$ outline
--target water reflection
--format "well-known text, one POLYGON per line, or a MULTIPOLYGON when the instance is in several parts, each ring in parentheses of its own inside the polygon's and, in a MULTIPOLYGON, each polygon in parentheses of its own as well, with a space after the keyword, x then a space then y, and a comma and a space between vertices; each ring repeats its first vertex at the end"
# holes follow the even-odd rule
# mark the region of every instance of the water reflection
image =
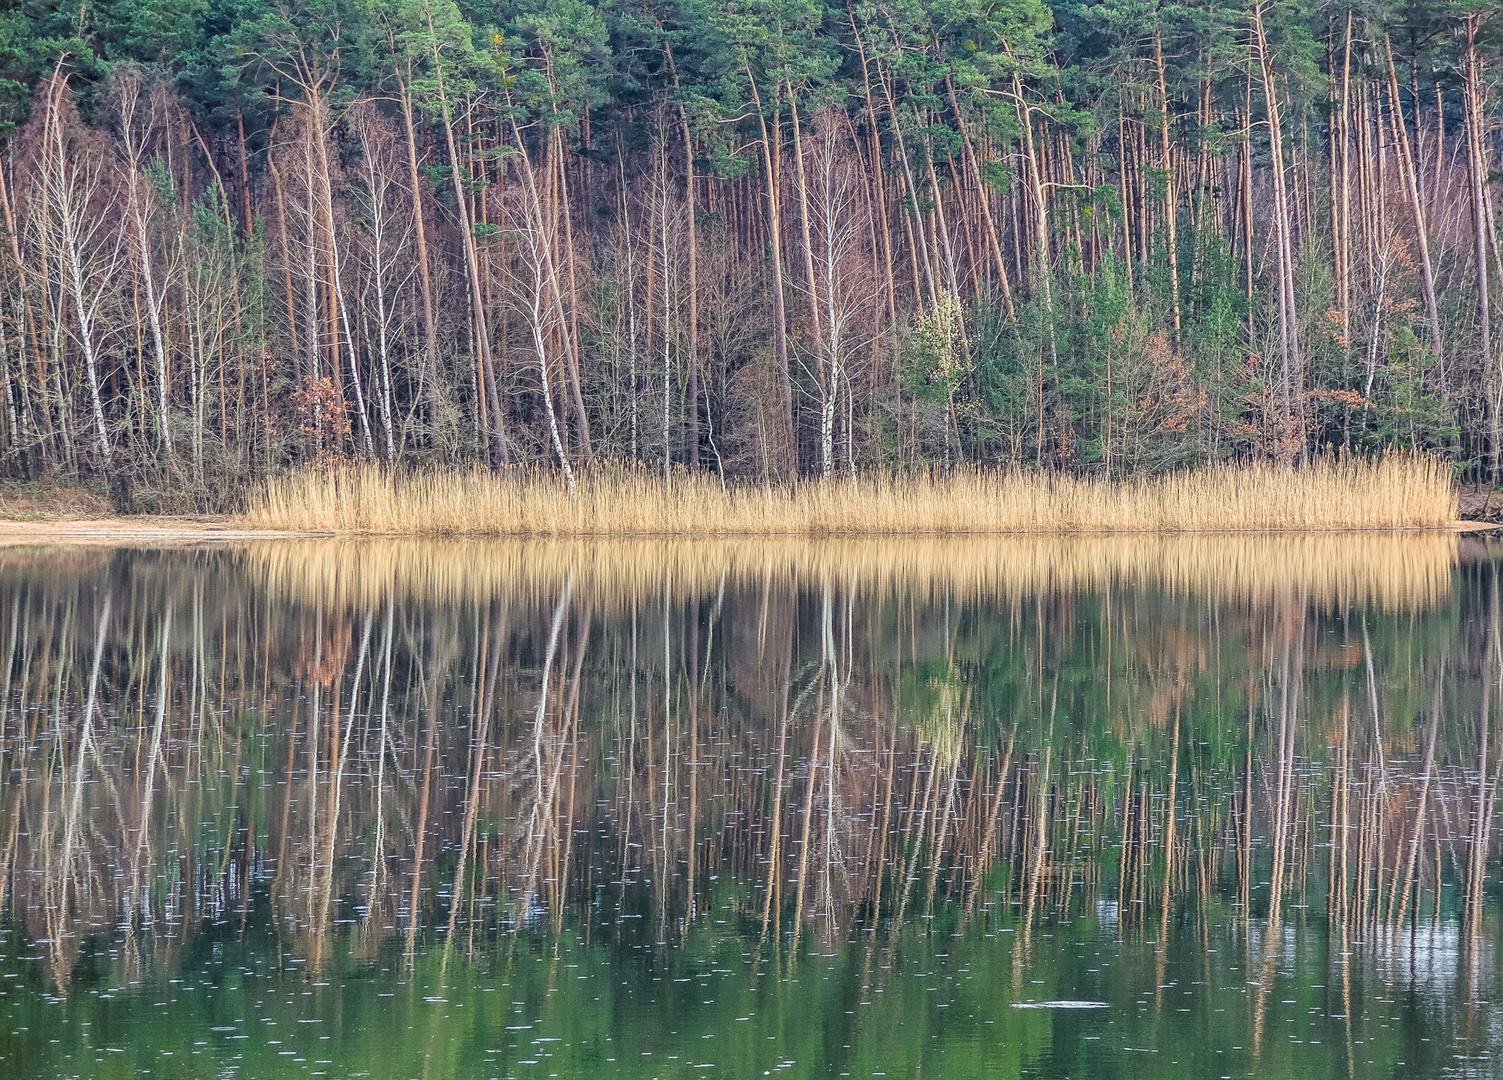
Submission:
MULTIPOLYGON (((739 987, 698 1039, 740 1021, 769 975, 761 1003, 857 1025, 788 1069, 813 1074, 914 1069, 925 1048, 896 1034, 916 1014, 933 1019, 930 1072, 963 1076, 1009 1064, 1047 1075, 1207 1075, 1328 1064, 1343 1071, 1491 1075, 1499 1038, 1487 1003, 1498 987, 1494 809, 1502 758, 1492 717, 1502 655, 1497 574, 1489 549, 1453 536, 701 545, 279 543, 187 551, 53 550, 0 552, 0 624, 7 689, 0 741, 0 892, 13 927, 1 946, 8 1027, 0 1066, 100 1047, 58 1038, 59 1018, 101 1023, 86 998, 209 982, 229 949, 246 979, 264 963, 339 1003, 289 1002, 291 1013, 381 1014, 389 982, 456 1009, 501 985, 561 1003, 561 1043, 595 1033, 577 1069, 631 1073, 608 1041, 655 1038, 711 977, 739 987), (658 1002, 630 1037, 580 995, 593 979, 658 1002), (1107 1001, 1099 1016, 994 1009, 1059 1000, 1107 1001), (848 986, 838 1010, 806 987, 834 979, 848 986), (549 967, 520 990, 527 955, 549 967), (982 972, 988 997, 959 992, 982 972)), ((740 1062, 794 1052, 789 1016, 740 1062)), ((523 1068, 526 1042, 499 1013, 486 1032, 523 1068)), ((421 1033, 366 1069, 392 1076, 421 1033)), ((447 1075, 500 1075, 483 1055, 447 1075)))

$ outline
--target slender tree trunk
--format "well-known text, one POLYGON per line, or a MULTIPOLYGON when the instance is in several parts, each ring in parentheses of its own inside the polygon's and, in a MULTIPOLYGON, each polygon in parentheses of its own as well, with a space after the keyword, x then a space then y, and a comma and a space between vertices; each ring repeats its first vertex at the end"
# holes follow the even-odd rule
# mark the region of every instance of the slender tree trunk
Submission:
POLYGON ((1499 476, 1503 437, 1503 373, 1494 370, 1490 332, 1490 289, 1486 225, 1487 221, 1486 188, 1488 171, 1484 138, 1485 112, 1480 67, 1475 41, 1478 15, 1470 12, 1466 17, 1467 48, 1465 58, 1466 80, 1463 89, 1474 236, 1474 256, 1477 278, 1479 333, 1479 369, 1482 373, 1489 407, 1491 470, 1494 484, 1499 476))
MULTIPOLYGON (((159 438, 164 459, 170 463, 173 455, 168 406, 168 370, 158 291, 153 265, 150 234, 152 204, 142 169, 145 148, 140 145, 135 123, 135 111, 139 101, 140 85, 137 76, 116 76, 129 80, 120 87, 120 110, 121 135, 127 166, 125 172, 127 206, 141 287, 144 292, 146 315, 151 337, 157 387, 156 401, 159 438)), ((240 134, 243 141, 243 121, 240 121, 240 134)))
POLYGON ((78 340, 88 384, 93 425, 104 467, 110 471, 113 448, 106 423, 100 385, 96 336, 99 294, 85 283, 110 280, 114 267, 90 263, 84 246, 94 227, 90 222, 92 196, 97 186, 97 164, 85 165, 75 161, 64 128, 62 101, 68 92, 67 79, 55 73, 48 88, 47 137, 46 187, 57 256, 61 264, 65 292, 78 326, 78 340))
POLYGON ((870 83, 869 63, 863 36, 857 28, 851 0, 847 0, 847 11, 862 68, 862 88, 866 119, 866 130, 868 145, 868 178, 873 194, 873 214, 880 226, 874 229, 881 245, 889 329, 895 332, 897 323, 895 272, 890 220, 883 177, 883 156, 881 150, 877 118, 870 83))
POLYGON ((419 291, 424 339, 423 361, 425 413, 430 430, 436 425, 439 396, 439 348, 434 306, 430 257, 428 249, 426 219, 422 195, 424 187, 419 170, 411 92, 406 82, 399 79, 399 95, 403 118, 403 130, 414 233, 417 250, 419 291))
POLYGON ((564 229, 564 259, 569 279, 570 299, 567 321, 559 329, 566 334, 565 353, 571 398, 577 429, 576 435, 582 459, 587 463, 593 460, 593 448, 587 411, 583 400, 579 359, 580 338, 578 324, 580 306, 576 276, 572 221, 572 207, 568 192, 565 163, 566 154, 562 139, 562 127, 556 127, 554 131, 556 165, 562 206, 561 211, 564 229))
POLYGON ((968 132, 961 112, 951 76, 946 75, 946 86, 951 106, 962 141, 963 158, 976 190, 976 199, 984 221, 987 246, 997 273, 997 278, 1006 315, 1009 319, 1016 318, 1010 282, 1002 249, 1000 235, 991 210, 991 201, 985 180, 976 158, 973 142, 968 132))
POLYGON ((1171 125, 1172 119, 1166 83, 1166 74, 1162 43, 1162 29, 1156 26, 1154 36, 1154 61, 1161 112, 1161 166, 1164 172, 1165 190, 1164 206, 1173 332, 1177 344, 1181 329, 1181 319, 1177 235, 1177 190, 1173 166, 1171 139, 1171 125))
POLYGON ((663 391, 662 402, 663 475, 665 483, 671 481, 672 471, 671 405, 672 399, 671 326, 669 318, 672 271, 670 264, 670 247, 669 224, 670 198, 667 174, 667 150, 665 140, 660 138, 658 144, 658 197, 655 201, 657 205, 663 293, 663 317, 661 338, 663 391))
POLYGON ((808 289, 808 304, 813 346, 816 354, 823 354, 822 331, 815 286, 814 256, 811 237, 808 181, 803 152, 803 138, 796 97, 791 81, 786 84, 791 113, 795 168, 799 205, 799 211, 805 279, 808 289))
POLYGON ((688 366, 688 426, 686 464, 692 472, 699 468, 700 436, 699 396, 701 379, 698 343, 699 332, 698 273, 697 196, 694 163, 694 145, 685 109, 680 105, 680 125, 684 146, 687 207, 687 284, 688 320, 686 347, 688 366))
POLYGON ((890 67, 880 73, 893 133, 909 197, 910 211, 904 217, 911 258, 914 262, 914 284, 915 300, 922 303, 920 289, 926 286, 931 311, 939 306, 939 287, 929 258, 928 241, 924 232, 920 193, 914 177, 903 133, 902 122, 891 81, 892 75, 890 67), (918 271, 921 264, 924 278, 921 284, 918 271))
POLYGON ((254 237, 254 224, 249 183, 246 140, 243 115, 241 110, 236 110, 239 184, 242 200, 243 227, 247 237, 254 237))
MULTIPOLYGON (((1442 386, 1446 385, 1442 331, 1438 310, 1435 281, 1430 252, 1427 221, 1420 189, 1418 169, 1410 146, 1399 91, 1391 42, 1385 34, 1385 43, 1389 81, 1389 97, 1391 118, 1401 174, 1415 224, 1417 246, 1420 258, 1421 279, 1433 350, 1440 369, 1442 386)), ((1416 127, 1420 119, 1416 116, 1416 127)))
POLYGON ((1263 83, 1269 131, 1279 286, 1280 365, 1278 375, 1278 395, 1283 429, 1278 433, 1275 453, 1279 456, 1304 455, 1303 392, 1297 326, 1292 231, 1277 83, 1272 64, 1272 57, 1263 22, 1264 2, 1258 0, 1252 9, 1253 48, 1263 83), (1299 439, 1297 448, 1290 445, 1296 433, 1299 439))
POLYGON ((331 173, 325 133, 327 129, 324 113, 326 106, 322 99, 315 99, 311 104, 310 124, 318 155, 316 177, 322 202, 322 221, 327 232, 330 276, 330 283, 346 348, 347 357, 362 443, 366 453, 374 456, 375 451, 357 350, 344 293, 342 264, 339 239, 335 228, 331 173))
POLYGON ((630 211, 630 193, 627 186, 624 161, 620 158, 618 145, 618 156, 623 245, 623 254, 625 261, 625 307, 628 335, 628 367, 629 459, 634 461, 640 458, 640 406, 638 390, 637 314, 636 295, 635 241, 632 231, 630 211))
MULTIPOLYGON (((462 243, 468 276, 479 367, 477 387, 489 408, 491 424, 481 424, 486 429, 492 462, 503 465, 511 463, 505 428, 505 418, 498 392, 488 324, 481 286, 478 255, 476 247, 468 197, 460 177, 459 159, 454 138, 450 107, 444 88, 441 61, 436 46, 433 55, 445 138, 451 166, 450 171, 462 233, 462 243)), ((434 34, 431 16, 429 20, 429 35, 434 34)))
POLYGON ((295 293, 292 274, 292 258, 287 220, 286 200, 280 170, 276 163, 275 151, 275 124, 273 124, 267 155, 267 167, 272 180, 275 199, 279 242, 281 251, 282 273, 288 329, 294 357, 299 353, 299 340, 295 293))
POLYGON ((793 420, 793 407, 788 348, 787 322, 782 262, 780 201, 777 188, 778 177, 773 165, 771 140, 758 89, 748 61, 743 55, 743 61, 758 117, 768 206, 768 233, 772 263, 776 372, 781 409, 782 433, 785 441, 781 451, 783 459, 778 464, 781 471, 792 471, 797 465, 796 441, 793 420))

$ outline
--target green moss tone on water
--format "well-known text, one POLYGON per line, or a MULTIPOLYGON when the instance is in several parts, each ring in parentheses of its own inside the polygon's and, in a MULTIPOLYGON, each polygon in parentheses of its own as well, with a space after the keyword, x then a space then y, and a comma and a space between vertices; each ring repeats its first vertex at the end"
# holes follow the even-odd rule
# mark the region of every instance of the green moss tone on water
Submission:
MULTIPOLYGON (((953 920, 776 959, 733 928, 704 926, 673 949, 584 942, 576 932, 509 945, 471 960, 435 947, 406 964, 398 947, 366 960, 343 955, 315 975, 263 933, 241 940, 231 927, 214 932, 173 967, 127 989, 117 984, 120 965, 101 958, 63 1004, 34 982, 6 991, 6 1062, 37 1063, 32 1075, 131 1076, 315 1076, 676 1076, 707 1075, 870 1076, 1077 1076, 1336 1075, 1351 1061, 1362 1075, 1451 1076, 1455 1053, 1486 1055, 1497 1048, 1486 1005, 1459 1008, 1452 964, 1457 944, 1454 932, 1420 942, 1420 979, 1386 979, 1375 969, 1352 972, 1352 1023, 1347 1025, 1345 991, 1322 933, 1304 928, 1292 932, 1265 1004, 1262 1045, 1256 1052, 1259 953, 1224 925, 1212 931, 1212 955, 1201 950, 1190 927, 1175 926, 1162 968, 1155 942, 1124 941, 1094 918, 1052 927, 1028 945, 1027 963, 1017 964, 1022 938, 990 917, 957 934, 953 920), (1026 1010, 1012 1002, 1082 996, 1110 1003, 1105 1010, 1026 1010), (1389 997, 1396 984, 1414 989, 1389 997)), ((36 967, 7 958, 5 974, 36 967)), ((1472 1075, 1491 1075, 1491 1066, 1479 1060, 1472 1075)))
MULTIPOLYGON (((1258 579, 1189 547, 1152 541, 1158 571, 1138 572, 1116 544, 1058 550, 1027 573, 971 574, 976 545, 895 546, 841 574, 816 546, 788 564, 747 549, 741 562, 663 548, 621 566, 590 546, 434 548, 420 571, 383 546, 7 552, 0 560, 0 663, 7 672, 0 780, 0 1076, 174 1077, 923 1076, 960 1077, 1488 1077, 1499 1070, 1499 872, 1493 801, 1500 754, 1497 566, 1485 545, 1417 538, 1380 551, 1333 537, 1347 556, 1258 579)), ((984 544, 985 565, 1019 568, 1038 548, 984 544)))

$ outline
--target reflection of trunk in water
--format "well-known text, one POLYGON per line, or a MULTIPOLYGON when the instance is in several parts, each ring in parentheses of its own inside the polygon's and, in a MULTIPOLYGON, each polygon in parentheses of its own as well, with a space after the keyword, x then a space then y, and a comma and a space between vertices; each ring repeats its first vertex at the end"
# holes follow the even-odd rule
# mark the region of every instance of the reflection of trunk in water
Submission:
MULTIPOLYGON (((338 856, 338 832, 343 784, 364 668, 370 641, 373 613, 367 610, 355 671, 351 684, 349 705, 343 730, 334 729, 335 747, 330 756, 337 759, 328 799, 327 838, 323 845, 323 880, 319 884, 315 873, 315 889, 319 899, 319 909, 311 930, 315 941, 313 970, 318 973, 323 954, 324 936, 328 927, 329 909, 334 887, 334 871, 338 856)), ((336 688, 334 719, 338 720, 338 696, 336 688)))
POLYGON ((999 816, 1003 808, 1003 796, 1010 770, 1013 750, 1017 733, 1017 725, 1015 721, 1007 739, 1000 766, 994 771, 996 775, 979 847, 974 863, 965 909, 967 916, 973 911, 977 894, 990 866, 993 838, 997 833, 999 816))
POLYGON ((1401 928, 1409 905, 1411 894, 1415 888, 1416 868, 1427 823, 1429 796, 1437 730, 1440 718, 1445 662, 1442 657, 1436 675, 1433 706, 1425 738, 1425 748, 1417 807, 1407 845, 1407 860, 1404 866, 1403 887, 1398 896, 1397 910, 1395 911, 1394 891, 1399 890, 1399 876, 1395 873, 1389 899, 1390 922, 1389 935, 1397 934, 1401 928))
POLYGON ((1351 744, 1350 729, 1351 702, 1349 692, 1343 688, 1340 710, 1340 739, 1335 748, 1336 759, 1332 781, 1331 840, 1328 850, 1327 879, 1327 917, 1336 932, 1339 954, 1345 954, 1350 937, 1349 926, 1350 895, 1347 881, 1349 869, 1350 843, 1350 787, 1349 764, 1351 744))
POLYGON ((1024 968, 1031 955, 1032 931, 1037 917, 1036 904, 1046 872, 1049 842, 1048 799, 1051 789, 1050 762, 1053 751, 1054 730, 1058 704, 1059 673, 1056 668, 1051 691, 1048 726, 1043 743, 1042 760, 1033 776, 1034 802, 1029 811, 1029 828, 1024 832, 1028 842, 1023 853, 1023 895, 1019 898, 1023 911, 1020 939, 1015 947, 1013 980, 1015 990, 1021 987, 1024 968))
MULTIPOLYGON (((671 604, 671 576, 665 575, 663 583, 663 712, 661 825, 659 841, 653 847, 654 874, 659 886, 656 892, 659 927, 666 922, 669 874, 669 828, 670 806, 676 803, 671 797, 674 760, 673 733, 673 692, 675 680, 672 664, 672 637, 670 628, 671 604)), ((665 438, 665 459, 668 452, 665 438)))
POLYGON ((1331 608, 1296 589, 1268 602, 1222 600, 1213 619, 1194 595, 1115 587, 1107 619, 1089 607, 1089 594, 977 601, 831 572, 806 587, 772 572, 752 582, 696 572, 611 592, 595 575, 503 592, 512 608, 374 593, 312 606, 267 596, 243 566, 205 562, 182 576, 121 556, 108 574, 82 571, 74 596, 0 577, 0 595, 11 607, 0 802, 8 903, 53 942, 58 982, 70 964, 67 918, 138 933, 141 950, 170 948, 233 901, 252 920, 251 891, 270 890, 273 911, 317 963, 354 904, 370 949, 383 926, 404 931, 411 952, 428 926, 482 948, 500 932, 561 929, 597 895, 611 923, 590 932, 665 942, 685 934, 708 903, 730 905, 784 948, 841 941, 852 930, 956 911, 1017 929, 1024 950, 1049 923, 1102 913, 1120 934, 1173 942, 1179 922, 1203 935, 1224 902, 1262 929, 1250 979, 1277 957, 1285 929, 1323 918, 1352 947, 1392 951, 1405 924, 1455 916, 1437 897, 1454 895, 1468 936, 1481 932, 1499 759, 1489 714, 1497 666, 1490 591, 1468 589, 1457 621, 1375 604, 1331 608), (640 702, 631 610, 638 602, 664 621, 661 667, 654 629, 640 644, 648 684, 640 702), (1362 656, 1340 644, 1338 618, 1362 623, 1362 656), (1420 683, 1429 701, 1411 730, 1401 712, 1420 683), (510 701, 528 702, 531 724, 513 725, 510 701), (175 938, 153 941, 148 929, 168 918, 175 938))
POLYGON ((1156 1008, 1161 1007, 1167 959, 1171 893, 1175 875, 1175 860, 1177 848, 1177 789, 1179 762, 1180 708, 1176 705, 1172 733, 1169 746, 1170 768, 1168 791, 1164 809, 1165 825, 1163 842, 1165 866, 1160 905, 1160 921, 1157 941, 1155 946, 1156 960, 1155 998, 1156 1008))
POLYGON ((550 749, 544 735, 553 664, 557 652, 560 634, 574 582, 572 576, 567 582, 554 613, 543 669, 538 702, 534 718, 531 756, 533 777, 533 797, 523 836, 523 873, 521 896, 515 927, 518 932, 530 914, 538 889, 539 870, 547 835, 544 827, 552 823, 562 751, 556 744, 552 747, 553 762, 545 781, 545 751, 550 749))
POLYGON ((478 682, 475 714, 478 726, 472 741, 468 779, 455 873, 450 892, 449 916, 445 936, 445 957, 453 947, 458 913, 462 909, 468 859, 476 843, 476 821, 484 774, 485 759, 489 746, 489 728, 491 716, 495 709, 494 696, 500 657, 504 643, 502 637, 506 624, 505 607, 498 603, 493 605, 492 617, 483 630, 477 669, 483 675, 478 682))
POLYGON ((1273 810, 1272 870, 1270 874, 1268 914, 1264 928, 1262 966, 1252 994, 1254 1057, 1260 1053, 1265 1017, 1283 937, 1282 911, 1289 857, 1296 838, 1299 807, 1297 799, 1298 775, 1295 769, 1295 741, 1298 725, 1299 690, 1303 685, 1303 669, 1307 599, 1287 597, 1276 603, 1277 660, 1271 656, 1265 685, 1268 700, 1276 703, 1278 723, 1274 780, 1272 784, 1273 810))
POLYGON ((780 920, 779 901, 781 893, 781 880, 778 870, 781 864, 782 807, 789 722, 792 709, 788 700, 792 677, 789 665, 785 663, 781 668, 781 689, 777 694, 776 768, 771 812, 762 821, 762 831, 770 845, 766 854, 767 877, 764 893, 761 933, 763 942, 768 941, 769 927, 774 941, 780 936, 780 920))
POLYGON ((417 822, 414 833, 410 896, 408 902, 408 928, 406 938, 405 953, 410 966, 415 958, 416 936, 420 912, 419 904, 424 850, 428 829, 437 717, 440 707, 434 687, 438 675, 437 668, 436 643, 430 641, 428 670, 418 670, 422 690, 421 703, 425 718, 421 765, 419 769, 421 780, 417 822))
MULTIPOLYGON (((136 937, 138 923, 149 919, 143 869, 150 861, 152 833, 151 826, 158 768, 162 757, 162 739, 171 689, 168 680, 172 612, 169 607, 164 614, 162 622, 157 700, 150 744, 146 759, 145 791, 141 799, 135 849, 131 858, 130 881, 126 905, 126 955, 139 973, 139 943, 136 937)), ((4 895, 3 883, 0 883, 0 895, 4 895)))
POLYGON ((380 726, 375 755, 376 763, 374 820, 375 834, 371 850, 370 888, 367 894, 365 923, 368 932, 377 918, 382 890, 386 883, 386 852, 385 773, 389 742, 389 715, 392 669, 392 649, 395 611, 394 606, 388 606, 383 637, 382 674, 382 697, 378 712, 380 726))
POLYGON ((795 887, 795 898, 792 915, 792 938, 791 955, 797 955, 800 932, 805 918, 804 899, 808 866, 810 829, 814 812, 814 791, 818 770, 818 750, 820 743, 826 686, 824 677, 829 665, 829 656, 823 656, 820 667, 812 685, 817 685, 818 691, 814 712, 815 720, 812 741, 813 750, 806 764, 807 771, 801 817, 802 823, 795 887))
POLYGON ((315 613, 315 639, 311 674, 313 685, 307 743, 307 774, 305 804, 308 808, 308 827, 307 850, 309 882, 301 887, 306 899, 305 927, 311 929, 314 925, 315 898, 316 894, 318 838, 318 788, 322 750, 320 743, 322 719, 322 703, 324 651, 324 611, 320 608, 315 613))
MULTIPOLYGON (((581 767, 579 729, 581 700, 580 685, 586 650, 589 639, 592 609, 586 604, 578 634, 575 662, 570 682, 570 695, 566 706, 564 723, 568 729, 566 744, 570 759, 569 786, 562 830, 564 842, 561 860, 554 865, 552 875, 554 884, 551 904, 554 932, 561 931, 568 878, 575 831, 575 793, 577 777, 581 767)), ((554 856, 558 857, 558 845, 555 833, 554 856)))
MULTIPOLYGON (((106 642, 106 635, 113 596, 107 596, 98 622, 92 665, 88 682, 87 699, 82 712, 70 796, 65 810, 61 853, 52 876, 52 887, 48 890, 49 938, 49 954, 55 979, 61 985, 67 981, 67 960, 64 943, 71 935, 63 922, 69 910, 71 897, 80 879, 90 870, 87 853, 82 856, 84 866, 75 868, 75 847, 80 846, 82 803, 86 762, 94 751, 94 720, 98 699, 100 669, 106 642)), ((59 680, 61 684, 62 671, 60 667, 59 680)))

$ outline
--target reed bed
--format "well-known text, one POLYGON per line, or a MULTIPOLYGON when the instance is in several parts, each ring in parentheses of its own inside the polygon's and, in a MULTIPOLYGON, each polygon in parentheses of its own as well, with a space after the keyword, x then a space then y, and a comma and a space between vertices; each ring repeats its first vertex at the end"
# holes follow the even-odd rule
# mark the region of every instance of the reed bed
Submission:
POLYGON ((394 472, 375 465, 293 472, 272 479, 254 496, 241 518, 248 527, 285 531, 444 537, 632 537, 832 536, 1316 531, 1432 528, 1446 525, 1457 517, 1457 495, 1446 466, 1434 458, 1392 455, 1374 459, 1322 459, 1300 470, 1267 464, 1244 464, 1117 481, 1050 474, 973 470, 918 476, 881 475, 806 481, 786 486, 723 485, 712 475, 679 474, 668 479, 637 469, 600 469, 583 475, 573 495, 558 474, 538 470, 394 472))

